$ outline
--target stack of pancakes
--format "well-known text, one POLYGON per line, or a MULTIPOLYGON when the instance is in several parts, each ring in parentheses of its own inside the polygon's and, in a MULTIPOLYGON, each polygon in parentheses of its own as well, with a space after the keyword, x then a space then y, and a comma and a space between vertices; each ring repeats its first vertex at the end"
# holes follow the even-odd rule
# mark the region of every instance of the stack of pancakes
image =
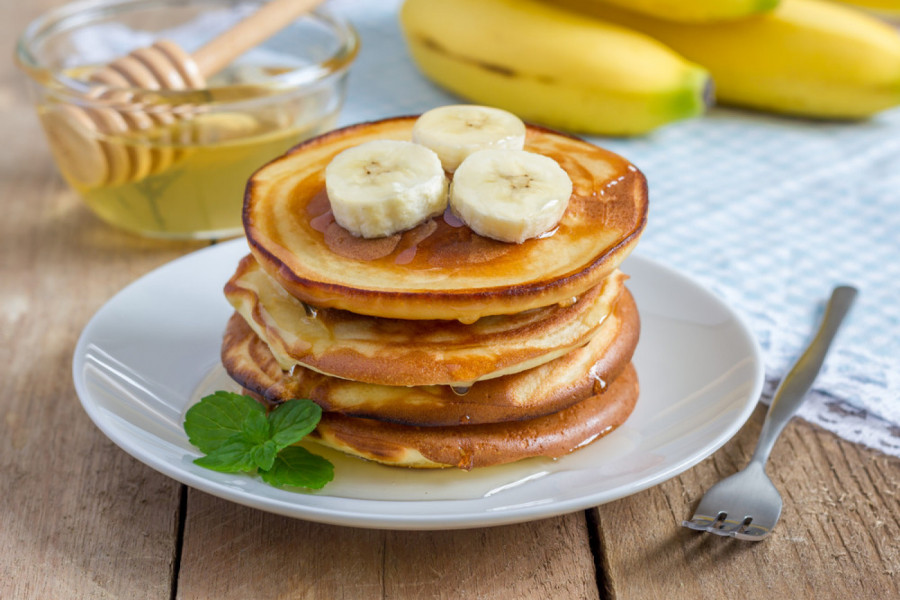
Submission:
POLYGON ((325 410, 313 437, 317 442, 357 456, 396 466, 471 468, 504 463, 532 456, 562 456, 619 427, 632 411, 638 396, 637 378, 630 361, 638 339, 640 318, 618 266, 636 244, 647 218, 646 182, 641 173, 621 157, 580 140, 529 125, 524 149, 552 157, 571 175, 574 192, 557 229, 517 245, 478 236, 448 212, 409 231, 374 240, 356 238, 333 221, 325 189, 324 168, 343 149, 376 139, 410 140, 414 116, 352 126, 306 142, 257 171, 248 183, 243 218, 251 253, 241 261, 224 292, 236 310, 226 329, 221 357, 228 373, 250 394, 271 405, 293 398, 310 398, 325 410))

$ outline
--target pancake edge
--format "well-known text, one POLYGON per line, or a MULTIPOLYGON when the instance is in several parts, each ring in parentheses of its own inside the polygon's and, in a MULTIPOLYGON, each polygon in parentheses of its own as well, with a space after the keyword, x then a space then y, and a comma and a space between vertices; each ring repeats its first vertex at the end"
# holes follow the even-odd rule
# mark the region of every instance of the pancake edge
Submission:
POLYGON ((350 455, 391 466, 414 468, 441 468, 454 467, 465 470, 505 464, 533 457, 559 458, 578 450, 609 434, 623 424, 633 411, 639 396, 639 383, 633 364, 629 364, 604 393, 592 396, 560 412, 524 421, 466 426, 434 427, 411 427, 323 412, 322 419, 310 439, 325 446, 350 455))
MULTIPOLYGON (((308 397, 327 411, 407 425, 428 426, 448 426, 462 423, 473 424, 531 419, 561 410, 603 389, 598 380, 607 384, 616 379, 631 359, 638 343, 640 334, 640 318, 633 297, 625 287, 612 311, 612 317, 594 334, 613 338, 601 350, 586 372, 553 388, 547 396, 526 405, 516 402, 509 389, 516 390, 517 378, 537 378, 544 380, 547 371, 557 368, 553 361, 530 370, 478 382, 464 396, 457 395, 447 386, 383 386, 344 380, 299 367, 293 373, 282 370, 266 345, 238 313, 233 314, 226 327, 221 350, 221 361, 230 377, 263 403, 273 406, 292 398, 308 397), (339 403, 340 396, 356 396, 360 386, 386 387, 386 392, 395 398, 403 398, 403 403, 394 404, 387 410, 361 402, 352 406, 339 403), (251 344, 248 351, 255 355, 253 368, 249 368, 233 355, 234 345, 251 344), (328 389, 329 384, 337 386, 337 392, 328 389), (616 327, 613 332, 603 327, 616 327)), ((589 352, 593 341, 573 352, 589 352)), ((566 355, 555 360, 563 364, 571 358, 566 355)))

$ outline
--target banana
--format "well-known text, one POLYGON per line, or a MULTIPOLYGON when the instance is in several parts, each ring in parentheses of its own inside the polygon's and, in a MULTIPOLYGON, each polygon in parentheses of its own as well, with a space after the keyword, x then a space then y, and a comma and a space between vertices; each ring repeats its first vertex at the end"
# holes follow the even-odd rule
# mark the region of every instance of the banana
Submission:
POLYGON ((537 237, 553 229, 567 208, 573 185, 568 175, 552 158, 523 150, 485 149, 473 153, 464 160, 456 171, 450 189, 450 205, 452 212, 478 234, 505 242, 521 243, 527 239, 537 237))
POLYGON ((442 214, 447 206, 448 182, 438 156, 426 147, 408 141, 386 140, 374 140, 345 150, 335 156, 325 168, 326 189, 335 221, 357 237, 370 238, 383 237, 412 228, 431 217, 442 214))
POLYGON ((531 0, 406 0, 399 16, 411 55, 424 74, 440 85, 476 103, 500 107, 529 120, 560 129, 592 134, 615 135, 642 134, 669 122, 702 114, 709 98, 709 78, 705 70, 689 62, 648 36, 531 0))
POLYGON ((730 20, 742 18, 771 10, 778 5, 779 0, 586 0, 591 3, 605 3, 617 5, 623 8, 666 20, 690 23, 703 23, 730 20))
POLYGON ((716 83, 717 99, 723 103, 809 117, 849 119, 865 118, 900 103, 900 34, 888 25, 855 9, 820 0, 784 0, 770 13, 739 21, 709 25, 685 25, 655 19, 588 0, 555 0, 554 5, 561 5, 606 22, 613 22, 651 35, 685 56, 709 69, 716 83))
POLYGON ((412 140, 429 148, 437 153, 446 172, 453 173, 466 156, 478 150, 490 148, 523 149, 525 137, 525 125, 518 117, 506 111, 491 107, 472 105, 449 105, 430 110, 421 115, 415 122, 412 133, 412 140))
POLYGON ((895 18, 900 16, 900 0, 837 0, 842 3, 856 6, 863 9, 870 11, 877 14, 895 18))

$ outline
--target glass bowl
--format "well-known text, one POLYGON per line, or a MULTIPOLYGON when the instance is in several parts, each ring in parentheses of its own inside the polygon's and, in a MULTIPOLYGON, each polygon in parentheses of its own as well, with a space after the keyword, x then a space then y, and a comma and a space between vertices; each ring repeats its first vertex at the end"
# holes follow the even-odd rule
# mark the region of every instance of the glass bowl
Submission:
POLYGON ((29 76, 37 111, 60 173, 99 217, 111 224, 143 235, 167 238, 219 238, 241 233, 241 207, 246 181, 255 169, 299 142, 333 128, 345 95, 347 71, 358 51, 358 35, 345 21, 321 9, 301 17, 204 80, 205 84, 196 89, 169 89, 152 81, 139 87, 91 81, 91 75, 117 58, 162 39, 171 40, 190 54, 263 5, 259 0, 95 0, 67 4, 32 21, 18 40, 16 62, 29 76))

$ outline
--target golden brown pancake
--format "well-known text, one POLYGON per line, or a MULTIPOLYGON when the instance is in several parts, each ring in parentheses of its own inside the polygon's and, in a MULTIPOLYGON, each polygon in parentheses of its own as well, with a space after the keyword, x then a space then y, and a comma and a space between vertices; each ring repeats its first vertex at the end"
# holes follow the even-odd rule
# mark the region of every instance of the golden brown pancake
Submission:
POLYGON ((606 384, 616 378, 630 360, 638 340, 640 323, 636 307, 630 294, 625 290, 611 315, 607 318, 588 344, 550 362, 527 371, 475 383, 465 395, 457 395, 447 386, 402 387, 368 384, 331 377, 300 367, 287 372, 282 369, 267 346, 254 332, 239 314, 232 316, 225 333, 222 350, 222 361, 232 378, 263 401, 272 404, 295 398, 310 398, 327 411, 411 425, 437 426, 486 423, 528 419, 558 411, 603 390, 606 384))
POLYGON ((476 381, 522 371, 550 361, 586 343, 610 312, 623 289, 624 274, 617 270, 568 306, 553 305, 517 314, 486 317, 468 325, 455 321, 414 321, 365 316, 338 309, 313 309, 290 295, 262 270, 251 255, 241 261, 235 274, 225 286, 225 296, 271 350, 282 369, 289 370, 298 364, 329 375, 362 382, 396 386, 443 385, 467 387, 476 381))
POLYGON ((535 456, 559 457, 581 448, 614 430, 626 420, 635 406, 639 388, 635 370, 630 362, 621 375, 613 381, 605 392, 590 397, 560 412, 524 421, 440 427, 413 427, 374 420, 349 417, 334 413, 324 413, 317 428, 310 437, 327 446, 359 457, 390 465, 419 468, 454 467, 469 469, 507 463, 535 456))
POLYGON ((344 309, 359 314, 404 319, 455 319, 470 323, 486 315, 511 314, 568 301, 586 292, 611 273, 635 246, 645 224, 647 208, 646 181, 642 174, 622 157, 578 139, 529 125, 524 149, 553 157, 573 180, 573 192, 567 209, 553 235, 513 245, 480 236, 446 214, 407 232, 375 240, 356 239, 333 221, 324 185, 324 168, 339 151, 376 139, 410 139, 415 117, 401 117, 343 128, 305 142, 258 170, 251 178, 246 189, 243 218, 250 249, 265 270, 293 296, 315 306, 344 309))

